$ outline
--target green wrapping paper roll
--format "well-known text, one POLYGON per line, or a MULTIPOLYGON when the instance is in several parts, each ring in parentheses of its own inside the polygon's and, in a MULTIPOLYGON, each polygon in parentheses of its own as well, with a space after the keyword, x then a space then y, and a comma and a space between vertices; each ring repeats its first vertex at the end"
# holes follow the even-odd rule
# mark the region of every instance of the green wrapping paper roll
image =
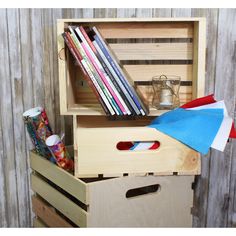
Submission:
POLYGON ((36 152, 45 157, 50 159, 52 155, 46 144, 45 145, 46 138, 53 134, 45 111, 42 107, 37 107, 30 109, 23 113, 23 118, 24 122, 26 125, 28 133, 35 148, 36 152))

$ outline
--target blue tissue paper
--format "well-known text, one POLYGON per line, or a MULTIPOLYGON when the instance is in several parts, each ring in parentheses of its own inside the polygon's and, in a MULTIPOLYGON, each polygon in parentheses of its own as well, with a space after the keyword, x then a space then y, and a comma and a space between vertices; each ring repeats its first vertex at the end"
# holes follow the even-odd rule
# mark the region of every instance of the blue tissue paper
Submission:
POLYGON ((223 120, 224 114, 223 109, 213 109, 191 110, 186 110, 182 108, 178 108, 168 112, 154 119, 148 127, 154 128, 174 138, 188 146, 203 154, 207 154, 212 143, 220 127, 223 120))

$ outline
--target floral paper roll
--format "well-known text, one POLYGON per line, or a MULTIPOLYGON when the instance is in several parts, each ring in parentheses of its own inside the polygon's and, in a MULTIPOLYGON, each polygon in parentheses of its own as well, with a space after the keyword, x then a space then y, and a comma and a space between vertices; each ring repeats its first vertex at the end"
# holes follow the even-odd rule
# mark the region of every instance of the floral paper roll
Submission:
POLYGON ((42 107, 35 107, 24 112, 23 115, 23 119, 25 123, 30 137, 37 153, 47 158, 49 158, 52 156, 50 151, 45 143, 47 137, 48 137, 53 134, 45 111, 42 107))
POLYGON ((46 139, 46 145, 48 146, 52 153, 56 161, 57 165, 64 169, 68 171, 73 171, 74 167, 74 163, 72 159, 70 158, 69 153, 68 153, 64 144, 61 139, 58 135, 52 135, 46 139))

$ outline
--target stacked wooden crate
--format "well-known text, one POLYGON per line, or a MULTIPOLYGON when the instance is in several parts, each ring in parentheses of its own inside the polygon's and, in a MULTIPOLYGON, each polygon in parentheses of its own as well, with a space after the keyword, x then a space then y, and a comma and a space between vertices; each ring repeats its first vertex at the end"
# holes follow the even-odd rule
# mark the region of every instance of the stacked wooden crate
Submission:
POLYGON ((165 227, 191 227, 191 212, 193 193, 191 186, 195 175, 200 174, 201 161, 198 153, 174 139, 156 130, 146 127, 154 116, 159 115, 167 111, 154 110, 150 106, 150 116, 129 120, 122 120, 116 121, 107 119, 91 90, 84 81, 79 67, 74 65, 72 56, 66 49, 61 34, 67 29, 68 25, 85 25, 96 26, 107 41, 118 59, 122 62, 124 72, 130 75, 131 81, 141 93, 146 103, 151 103, 152 89, 149 83, 152 77, 158 74, 176 75, 181 76, 180 101, 184 103, 204 95, 205 39, 205 18, 167 18, 133 19, 66 19, 58 20, 59 85, 60 89, 60 106, 62 115, 73 115, 75 172, 73 176, 35 154, 31 152, 31 168, 35 171, 32 175, 32 187, 36 195, 33 199, 34 210, 37 217, 34 226, 45 225, 53 227, 59 226, 100 227, 165 227), (160 146, 157 150, 135 151, 123 151, 117 149, 117 143, 130 141, 160 141, 160 146), (48 214, 56 217, 53 223, 45 218, 48 214))

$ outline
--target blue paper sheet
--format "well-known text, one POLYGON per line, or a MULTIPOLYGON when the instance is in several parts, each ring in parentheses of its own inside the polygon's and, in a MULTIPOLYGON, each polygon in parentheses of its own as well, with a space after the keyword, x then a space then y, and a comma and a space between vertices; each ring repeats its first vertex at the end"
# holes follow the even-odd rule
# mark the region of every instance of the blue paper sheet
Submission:
POLYGON ((178 140, 188 146, 194 149, 203 154, 207 154, 212 143, 218 131, 223 120, 224 112, 223 114, 223 109, 215 109, 193 110, 187 110, 180 108, 178 108, 162 115, 154 119, 149 126, 158 130, 178 140))

